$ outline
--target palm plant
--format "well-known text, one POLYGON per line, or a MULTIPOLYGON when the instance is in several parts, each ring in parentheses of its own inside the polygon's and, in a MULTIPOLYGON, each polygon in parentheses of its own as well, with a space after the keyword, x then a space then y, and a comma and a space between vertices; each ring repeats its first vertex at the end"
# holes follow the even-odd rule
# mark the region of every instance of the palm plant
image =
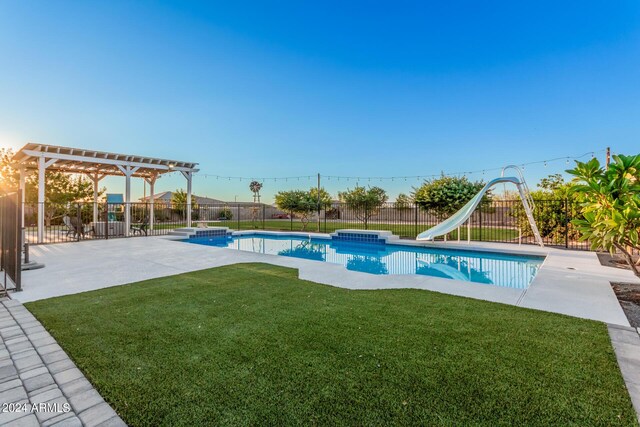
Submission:
POLYGON ((249 187, 252 192, 253 192, 254 198, 254 202, 259 202, 260 200, 260 195, 259 193, 262 188, 263 184, 255 180, 250 183, 249 187))

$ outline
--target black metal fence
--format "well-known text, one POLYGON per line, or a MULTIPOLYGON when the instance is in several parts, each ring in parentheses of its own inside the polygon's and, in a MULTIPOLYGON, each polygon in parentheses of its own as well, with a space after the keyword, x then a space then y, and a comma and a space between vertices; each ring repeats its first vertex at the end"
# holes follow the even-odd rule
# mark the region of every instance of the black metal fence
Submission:
MULTIPOLYGON (((439 223, 449 215, 433 211, 427 211, 415 205, 403 205, 388 203, 378 207, 335 203, 305 215, 287 213, 267 204, 237 203, 192 205, 192 225, 223 226, 238 230, 304 231, 330 233, 338 229, 356 229, 389 230, 403 238, 414 238, 421 232, 439 223)), ((42 242, 49 243, 94 239, 106 239, 130 236, 151 236, 164 235, 187 225, 187 205, 155 203, 152 212, 150 203, 131 203, 131 222, 129 230, 125 229, 125 204, 86 203, 46 204, 44 208, 45 220, 42 242)), ((520 200, 493 201, 493 203, 476 210, 467 224, 441 238, 451 240, 489 241, 511 243, 536 244, 520 200)), ((570 221, 579 214, 576 204, 567 200, 536 200, 533 213, 545 244, 573 249, 589 250, 589 243, 578 241, 579 235, 570 221)), ((28 242, 37 243, 37 204, 26 204, 24 208, 25 214, 25 235, 28 242)))
POLYGON ((19 291, 21 290, 21 276, 22 262, 23 238, 21 230, 22 229, 21 191, 0 196, 0 267, 3 272, 4 279, 3 292, 12 289, 19 291))

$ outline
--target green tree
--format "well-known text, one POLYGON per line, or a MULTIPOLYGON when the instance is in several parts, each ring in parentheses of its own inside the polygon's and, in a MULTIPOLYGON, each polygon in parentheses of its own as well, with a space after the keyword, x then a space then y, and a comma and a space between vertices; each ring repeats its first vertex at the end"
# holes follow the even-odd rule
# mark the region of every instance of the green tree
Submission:
POLYGON ((563 174, 551 174, 546 177, 541 179, 538 185, 538 187, 542 189, 550 192, 554 192, 560 189, 565 188, 570 184, 566 183, 562 175, 563 174))
POLYGON ((640 251, 640 155, 631 156, 619 155, 613 155, 614 161, 608 169, 603 168, 596 158, 584 163, 576 160, 576 168, 566 171, 575 176, 572 191, 582 196, 581 211, 583 218, 572 221, 577 227, 582 235, 581 240, 588 240, 594 250, 600 248, 608 251, 613 255, 617 250, 621 253, 636 276, 640 277, 640 260, 635 264, 633 260, 633 251, 640 251))
POLYGON ((380 209, 388 199, 386 192, 381 188, 376 186, 367 188, 361 186, 357 186, 352 190, 348 189, 344 192, 339 192, 339 198, 353 213, 356 218, 364 223, 365 229, 368 229, 368 223, 373 216, 377 215, 380 209))
MULTIPOLYGON (((173 211, 177 213, 183 218, 187 208, 187 193, 182 189, 178 189, 172 193, 172 197, 171 202, 173 211)), ((192 212, 198 210, 198 205, 192 196, 192 204, 191 208, 192 212)))
MULTIPOLYGON (((320 188, 320 209, 327 209, 331 207, 332 203, 332 199, 330 194, 324 188, 320 188)), ((316 205, 318 200, 318 188, 311 188, 309 191, 309 197, 314 200, 316 200, 316 205)))
MULTIPOLYGON (((441 217, 448 217, 460 209, 480 191, 484 187, 485 183, 481 181, 472 182, 465 177, 456 177, 443 175, 436 179, 427 180, 418 188, 414 188, 413 197, 416 204, 426 211, 430 211, 435 213, 441 217)), ((492 197, 489 190, 481 201, 480 206, 487 208, 491 203, 492 197)))
POLYGON ((254 202, 260 202, 260 191, 263 187, 262 183, 259 182, 254 180, 250 183, 249 187, 253 194, 254 202))
MULTIPOLYGON (((77 207, 73 202, 87 202, 93 200, 93 183, 79 174, 69 174, 48 170, 45 174, 45 225, 49 226, 55 218, 61 219, 64 214, 75 214, 77 207)), ((14 154, 11 149, 0 149, 0 188, 2 192, 15 191, 19 186, 19 173, 18 166, 12 159, 14 154)), ((38 175, 31 171, 25 178, 25 211, 28 224, 35 221, 36 205, 38 201, 38 175)), ((100 198, 106 190, 103 186, 97 194, 100 198)))
POLYGON ((400 193, 396 198, 395 204, 395 208, 398 209, 403 210, 410 209, 412 206, 414 202, 412 197, 403 193, 400 193))
POLYGON ((275 196, 275 202, 277 207, 282 210, 288 212, 293 216, 294 214, 300 217, 302 225, 302 230, 306 230, 307 224, 308 224, 313 213, 317 211, 318 207, 317 198, 317 192, 298 190, 291 190, 289 191, 280 191, 275 196))
POLYGON ((15 191, 19 185, 19 173, 15 166, 11 160, 14 154, 11 149, 2 148, 0 151, 0 193, 5 193, 15 191))
POLYGON ((248 185, 253 194, 253 199, 254 205, 251 209, 252 221, 254 228, 257 228, 257 224, 258 216, 260 208, 256 203, 260 203, 260 191, 264 185, 259 182, 254 180, 248 185))
MULTIPOLYGON (((48 170, 45 174, 45 203, 52 205, 57 204, 67 204, 73 202, 89 201, 93 200, 93 183, 81 175, 64 173, 53 170, 48 170)), ((16 164, 11 160, 14 154, 11 149, 0 149, 0 185, 3 191, 15 191, 19 185, 19 172, 16 164)), ((25 201, 28 203, 38 203, 38 181, 36 173, 29 173, 25 180, 25 201)), ((105 188, 99 189, 99 197, 105 192, 105 188)))

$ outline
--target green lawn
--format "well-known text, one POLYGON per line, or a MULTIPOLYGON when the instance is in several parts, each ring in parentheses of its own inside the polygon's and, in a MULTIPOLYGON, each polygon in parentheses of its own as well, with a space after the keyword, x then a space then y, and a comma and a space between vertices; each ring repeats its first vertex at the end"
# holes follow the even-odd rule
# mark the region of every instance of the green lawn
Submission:
POLYGON ((299 280, 294 270, 261 264, 239 264, 26 304, 129 425, 445 425, 636 425, 635 415, 618 369, 604 323, 418 290, 350 291, 299 280))

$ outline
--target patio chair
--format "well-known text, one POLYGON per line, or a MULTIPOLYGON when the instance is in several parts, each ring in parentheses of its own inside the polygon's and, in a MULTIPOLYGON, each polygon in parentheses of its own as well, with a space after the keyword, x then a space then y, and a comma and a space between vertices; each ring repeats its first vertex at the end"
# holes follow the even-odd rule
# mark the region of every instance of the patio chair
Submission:
POLYGON ((63 218, 63 222, 67 228, 67 232, 66 234, 67 238, 72 233, 74 238, 80 237, 85 238, 86 234, 95 233, 94 227, 89 227, 88 224, 83 224, 81 218, 80 220, 76 217, 70 217, 66 214, 63 218))
POLYGON ((146 237, 148 234, 148 228, 149 222, 148 217, 144 217, 141 223, 137 224, 131 224, 130 228, 134 235, 139 233, 140 235, 144 234, 146 237))
POLYGON ((69 237, 69 235, 73 234, 75 238, 76 233, 76 229, 74 225, 72 224, 71 219, 68 215, 65 214, 62 219, 63 223, 66 228, 66 229, 61 231, 65 232, 66 230, 66 237, 69 237))

